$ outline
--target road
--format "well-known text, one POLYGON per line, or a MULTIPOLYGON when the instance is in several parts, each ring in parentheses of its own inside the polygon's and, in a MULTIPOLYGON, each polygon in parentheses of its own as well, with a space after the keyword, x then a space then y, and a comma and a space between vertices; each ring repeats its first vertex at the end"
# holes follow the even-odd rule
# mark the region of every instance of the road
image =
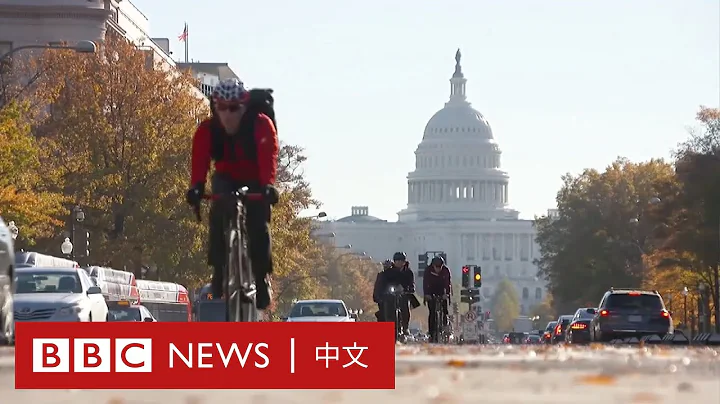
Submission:
POLYGON ((720 352, 719 348, 613 347, 599 345, 579 348, 514 346, 454 347, 406 346, 397 348, 396 389, 388 391, 232 391, 52 391, 14 390, 14 352, 10 349, 0 350, 0 396, 5 403, 122 404, 202 404, 225 400, 228 404, 239 399, 252 404, 289 403, 367 403, 371 400, 391 400, 395 403, 479 403, 489 404, 534 403, 594 403, 611 404, 696 402, 701 403, 720 403, 720 352))

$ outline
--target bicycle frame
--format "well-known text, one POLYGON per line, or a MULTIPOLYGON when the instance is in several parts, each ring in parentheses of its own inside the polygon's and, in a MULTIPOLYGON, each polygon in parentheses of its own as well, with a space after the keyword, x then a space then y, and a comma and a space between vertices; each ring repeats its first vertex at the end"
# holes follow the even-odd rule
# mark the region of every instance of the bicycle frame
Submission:
MULTIPOLYGON (((220 200, 227 199, 229 203, 223 208, 228 209, 229 217, 223 230, 226 236, 227 259, 223 268, 223 288, 226 312, 226 322, 239 322, 250 321, 254 317, 256 288, 252 273, 250 261, 247 252, 247 234, 245 228, 245 200, 263 200, 264 196, 260 194, 247 192, 247 186, 237 191, 226 194, 208 194, 202 195, 202 200, 220 200), (247 309, 243 310, 244 305, 247 309)), ((200 207, 199 205, 194 208, 197 220, 201 222, 200 207)))
POLYGON ((433 314, 435 318, 435 329, 433 332, 434 340, 438 343, 444 342, 447 336, 446 329, 445 309, 446 305, 445 304, 448 300, 448 295, 431 295, 434 302, 434 310, 433 314))

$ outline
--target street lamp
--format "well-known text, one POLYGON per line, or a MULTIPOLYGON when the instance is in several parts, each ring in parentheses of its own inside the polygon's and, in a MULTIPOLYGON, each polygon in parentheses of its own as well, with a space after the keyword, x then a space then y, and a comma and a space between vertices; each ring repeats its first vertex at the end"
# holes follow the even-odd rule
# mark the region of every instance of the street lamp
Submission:
POLYGON ((16 240, 19 234, 19 229, 16 225, 14 221, 10 221, 8 224, 8 228, 10 232, 12 240, 16 240))
POLYGON ((70 255, 72 253, 73 249, 73 245, 69 238, 65 238, 64 242, 61 245, 61 249, 62 253, 66 255, 70 255))
MULTIPOLYGON (((80 223, 85 220, 85 213, 79 205, 75 205, 71 211, 70 226, 70 240, 76 241, 76 222, 80 223)), ((73 252, 72 243, 71 246, 67 253, 71 256, 71 260, 75 258, 73 252)))
POLYGON ((91 41, 86 40, 82 40, 77 42, 74 46, 65 46, 43 45, 28 45, 22 46, 12 49, 6 53, 0 56, 0 63, 15 53, 22 50, 33 49, 49 49, 72 50, 78 53, 96 53, 97 47, 95 43, 91 41))

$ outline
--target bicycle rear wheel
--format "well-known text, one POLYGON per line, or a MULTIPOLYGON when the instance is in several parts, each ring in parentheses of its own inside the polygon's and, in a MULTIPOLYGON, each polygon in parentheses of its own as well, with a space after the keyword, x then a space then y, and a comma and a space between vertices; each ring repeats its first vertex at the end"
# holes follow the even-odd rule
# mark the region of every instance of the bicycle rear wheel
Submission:
POLYGON ((240 223, 239 239, 240 257, 238 269, 238 281, 240 293, 240 321, 245 322, 253 322, 258 321, 258 312, 256 302, 257 287, 252 269, 248 245, 249 241, 246 230, 245 221, 246 215, 243 207, 240 223))

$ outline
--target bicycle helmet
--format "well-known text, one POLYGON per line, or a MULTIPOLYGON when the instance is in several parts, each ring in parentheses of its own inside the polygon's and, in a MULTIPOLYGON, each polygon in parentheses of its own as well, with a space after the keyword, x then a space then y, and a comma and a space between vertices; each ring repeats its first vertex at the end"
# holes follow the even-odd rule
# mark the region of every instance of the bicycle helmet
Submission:
POLYGON ((227 102, 245 102, 249 97, 249 93, 242 82, 235 78, 230 78, 221 81, 216 85, 213 91, 212 97, 214 101, 227 102))
POLYGON ((403 252, 396 252, 393 256, 393 261, 406 261, 407 259, 407 255, 403 252))
POLYGON ((434 266, 438 265, 441 266, 445 264, 444 260, 443 258, 439 256, 434 256, 431 261, 431 265, 434 266))

